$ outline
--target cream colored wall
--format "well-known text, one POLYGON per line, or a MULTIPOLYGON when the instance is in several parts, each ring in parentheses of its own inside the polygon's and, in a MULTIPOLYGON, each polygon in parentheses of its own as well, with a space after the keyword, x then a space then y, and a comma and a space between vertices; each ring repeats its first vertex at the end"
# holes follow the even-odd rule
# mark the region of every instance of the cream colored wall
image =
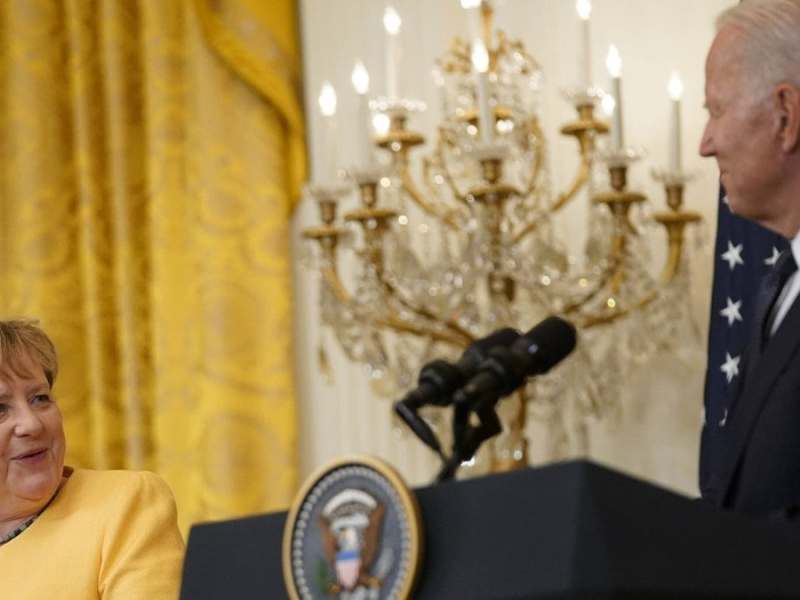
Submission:
MULTIPOLYGON (((703 61, 713 34, 713 19, 733 0, 595 0, 592 25, 593 71, 596 84, 607 88, 604 57, 610 42, 618 46, 624 60, 624 105, 627 142, 646 147, 649 157, 632 168, 631 186, 645 193, 657 207, 663 206, 663 190, 650 178, 650 169, 667 164, 668 99, 665 88, 672 69, 678 69, 685 85, 683 108, 683 152, 686 168, 699 172, 699 179, 688 187, 686 204, 705 215, 707 243, 693 262, 692 306, 704 340, 707 327, 717 186, 715 164, 696 155, 703 124, 703 61)), ((429 482, 434 466, 429 451, 392 425, 389 400, 371 395, 362 368, 348 364, 329 335, 318 328, 316 277, 296 262, 296 344, 301 410, 300 443, 303 475, 330 459, 351 452, 365 452, 387 458, 413 485, 429 482), (335 381, 329 384, 317 372, 317 347, 323 339, 335 372, 335 381)), ((589 457, 691 494, 696 492, 696 464, 704 371, 703 348, 698 346, 689 362, 663 356, 631 375, 618 417, 589 427, 589 457)), ((302 31, 305 60, 305 88, 312 166, 321 164, 321 126, 316 100, 323 79, 331 80, 339 96, 339 132, 352 131, 356 100, 348 79, 355 57, 363 59, 371 75, 373 90, 383 91, 383 34, 381 19, 385 3, 377 0, 302 0, 302 31)), ((543 123, 550 142, 550 164, 554 189, 565 189, 578 162, 573 141, 559 137, 557 128, 574 117, 574 110, 561 98, 560 89, 573 83, 577 75, 574 51, 579 29, 572 0, 506 0, 497 3, 497 24, 514 38, 520 38, 543 66, 546 78, 542 104, 543 123)), ((466 33, 466 18, 458 0, 398 0, 394 3, 404 20, 401 92, 427 102, 428 112, 413 118, 412 127, 430 136, 440 116, 430 68, 453 36, 466 33)), ((584 238, 586 197, 582 197, 560 219, 560 231, 571 240, 584 238)), ((296 215, 296 231, 317 221, 315 206, 305 201, 296 215)), ((353 135, 342 135, 337 147, 346 167, 354 151, 353 135)), ((546 459, 540 446, 544 433, 531 426, 534 463, 546 459)), ((301 243, 296 235, 296 254, 299 258, 301 243)), ((661 267, 656 249, 654 270, 661 267)))

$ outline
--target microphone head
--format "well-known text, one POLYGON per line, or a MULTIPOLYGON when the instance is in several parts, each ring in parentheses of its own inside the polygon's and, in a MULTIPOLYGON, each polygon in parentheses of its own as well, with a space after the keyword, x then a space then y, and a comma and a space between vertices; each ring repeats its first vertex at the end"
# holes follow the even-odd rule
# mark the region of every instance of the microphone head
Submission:
POLYGON ((514 329, 506 327, 495 331, 485 337, 474 342, 470 347, 480 351, 484 354, 496 346, 509 346, 520 338, 520 333, 514 329))
POLYGON ((555 316, 550 316, 538 324, 520 338, 511 348, 512 352, 516 354, 527 355, 529 375, 545 373, 562 360, 574 350, 577 340, 577 333, 575 327, 567 321, 555 316))
POLYGON ((502 328, 472 343, 465 351, 459 361, 459 365, 469 376, 473 373, 487 357, 490 351, 497 347, 509 347, 520 338, 520 333, 511 328, 502 328))

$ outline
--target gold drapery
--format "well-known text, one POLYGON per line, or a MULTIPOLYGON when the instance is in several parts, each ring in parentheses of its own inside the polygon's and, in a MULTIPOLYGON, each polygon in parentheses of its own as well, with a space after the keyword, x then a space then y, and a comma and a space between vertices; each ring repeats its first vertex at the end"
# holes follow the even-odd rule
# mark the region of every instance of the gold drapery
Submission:
POLYGON ((303 125, 299 97, 299 57, 294 0, 9 0, 0 7, 0 315, 37 317, 58 345, 62 370, 55 392, 64 412, 70 464, 101 468, 146 468, 162 473, 175 491, 182 524, 286 506, 296 486, 296 409, 292 371, 289 215, 304 174, 303 125))

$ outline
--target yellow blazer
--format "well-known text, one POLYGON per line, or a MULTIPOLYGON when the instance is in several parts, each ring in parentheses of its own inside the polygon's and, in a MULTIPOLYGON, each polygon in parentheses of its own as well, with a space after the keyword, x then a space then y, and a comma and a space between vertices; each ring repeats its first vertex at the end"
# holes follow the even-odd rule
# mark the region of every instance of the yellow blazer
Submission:
POLYGON ((94 471, 75 469, 71 474, 52 503, 29 528, 0 548, 0 597, 12 600, 174 600, 178 597, 184 546, 177 524, 175 503, 171 491, 163 480, 151 473, 128 471, 94 471))

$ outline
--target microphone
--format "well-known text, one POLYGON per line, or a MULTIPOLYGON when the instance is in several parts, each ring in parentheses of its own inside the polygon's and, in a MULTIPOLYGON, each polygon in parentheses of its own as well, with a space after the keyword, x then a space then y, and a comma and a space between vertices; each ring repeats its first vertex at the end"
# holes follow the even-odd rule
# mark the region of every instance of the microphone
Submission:
POLYGON ((438 439, 430 427, 417 413, 419 408, 428 405, 446 406, 452 402, 452 394, 466 383, 475 373, 494 348, 509 346, 520 338, 520 333, 510 328, 505 328, 496 331, 470 345, 455 364, 439 359, 426 364, 421 370, 416 388, 409 392, 399 401, 394 404, 395 412, 423 442, 441 455, 441 449, 438 439))
POLYGON ((482 442, 502 431, 502 426, 493 408, 499 399, 511 393, 521 386, 528 377, 544 374, 571 353, 576 344, 576 331, 573 325, 558 317, 550 316, 507 347, 496 347, 490 350, 487 358, 466 385, 454 394, 453 435, 453 454, 445 464, 438 477, 439 482, 452 478, 461 462, 473 456, 482 442), (477 426, 470 426, 469 415, 474 410, 480 422, 477 426))
POLYGON ((558 317, 552 316, 544 320, 508 346, 496 346, 489 351, 487 359, 483 362, 475 375, 454 395, 454 404, 470 405, 490 401, 493 405, 499 399, 511 393, 523 384, 527 378, 545 373, 571 353, 575 347, 577 339, 575 326, 558 317))

